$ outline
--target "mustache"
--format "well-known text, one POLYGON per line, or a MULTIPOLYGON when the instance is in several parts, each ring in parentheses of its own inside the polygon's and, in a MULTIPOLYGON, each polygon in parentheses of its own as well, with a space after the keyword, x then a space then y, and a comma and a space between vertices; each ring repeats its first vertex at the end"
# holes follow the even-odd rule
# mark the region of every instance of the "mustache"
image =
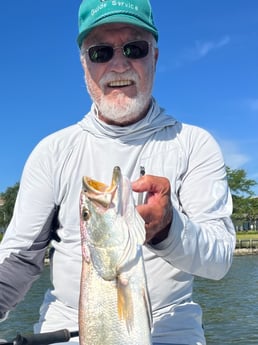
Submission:
POLYGON ((99 82, 100 86, 102 87, 114 81, 129 80, 134 81, 132 82, 137 83, 139 82, 139 78, 138 74, 132 71, 128 71, 128 72, 119 73, 115 72, 109 72, 102 77, 99 82))

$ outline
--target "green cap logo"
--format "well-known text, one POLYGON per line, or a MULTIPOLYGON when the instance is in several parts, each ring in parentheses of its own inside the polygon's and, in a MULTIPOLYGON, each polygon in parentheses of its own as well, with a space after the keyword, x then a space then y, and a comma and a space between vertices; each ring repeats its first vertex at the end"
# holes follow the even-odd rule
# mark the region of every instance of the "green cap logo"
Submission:
POLYGON ((152 33, 156 40, 158 40, 158 31, 154 24, 151 6, 149 0, 127 0, 123 1, 113 0, 83 0, 79 9, 79 34, 77 41, 80 48, 84 39, 92 29, 102 24, 115 23, 126 23, 138 26, 152 33))

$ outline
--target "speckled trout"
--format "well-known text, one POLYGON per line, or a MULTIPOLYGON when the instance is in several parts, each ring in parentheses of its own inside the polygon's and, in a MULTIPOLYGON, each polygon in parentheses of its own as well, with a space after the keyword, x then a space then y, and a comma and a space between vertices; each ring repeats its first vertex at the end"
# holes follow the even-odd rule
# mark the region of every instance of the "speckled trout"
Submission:
POLYGON ((81 231, 82 247, 82 266, 79 311, 79 323, 80 345, 151 345, 151 327, 152 323, 151 310, 146 281, 142 251, 142 245, 145 240, 145 233, 144 222, 135 207, 130 182, 127 177, 122 175, 119 167, 114 167, 112 181, 110 186, 87 177, 83 177, 83 186, 80 199, 81 231))

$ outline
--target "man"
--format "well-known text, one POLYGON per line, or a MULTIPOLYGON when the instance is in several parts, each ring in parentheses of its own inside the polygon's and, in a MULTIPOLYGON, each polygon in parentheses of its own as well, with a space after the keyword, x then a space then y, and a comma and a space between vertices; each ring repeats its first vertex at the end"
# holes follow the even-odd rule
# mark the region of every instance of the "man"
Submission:
POLYGON ((131 179, 136 201, 138 192, 146 195, 145 202, 136 207, 146 223, 146 244, 143 249, 154 322, 152 332, 153 344, 176 344, 205 345, 201 309, 192 299, 192 287, 194 274, 215 280, 222 278, 230 268, 235 244, 235 234, 230 218, 232 207, 231 197, 228 188, 224 163, 219 147, 209 133, 199 128, 180 123, 163 111, 152 96, 152 89, 158 54, 158 32, 154 24, 149 0, 111 1, 83 0, 79 12, 79 33, 78 40, 87 88, 93 102, 90 112, 78 123, 51 135, 40 142, 31 154, 25 166, 12 220, 1 244, 0 265, 0 314, 2 318, 19 302, 42 271, 45 252, 50 240, 53 247, 51 263, 52 290, 47 291, 40 311, 41 315, 39 322, 35 326, 35 332, 44 332, 67 328, 71 331, 78 330, 78 304, 81 258, 78 206, 82 176, 86 175, 107 183, 111 180, 112 168, 117 165, 121 167, 123 173, 131 179), (139 178, 141 166, 145 168, 146 175, 139 178))

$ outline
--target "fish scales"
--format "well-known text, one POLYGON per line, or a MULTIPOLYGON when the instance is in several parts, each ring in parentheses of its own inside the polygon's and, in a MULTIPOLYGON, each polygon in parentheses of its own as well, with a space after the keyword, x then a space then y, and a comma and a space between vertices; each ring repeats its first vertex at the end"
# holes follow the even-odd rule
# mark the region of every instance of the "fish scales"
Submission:
POLYGON ((122 175, 119 167, 114 167, 112 181, 110 187, 104 184, 87 177, 83 177, 83 185, 80 201, 82 251, 82 265, 79 310, 79 323, 80 345, 151 345, 151 327, 152 323, 151 308, 148 293, 141 246, 145 240, 145 233, 144 222, 135 208, 130 181, 122 175))

